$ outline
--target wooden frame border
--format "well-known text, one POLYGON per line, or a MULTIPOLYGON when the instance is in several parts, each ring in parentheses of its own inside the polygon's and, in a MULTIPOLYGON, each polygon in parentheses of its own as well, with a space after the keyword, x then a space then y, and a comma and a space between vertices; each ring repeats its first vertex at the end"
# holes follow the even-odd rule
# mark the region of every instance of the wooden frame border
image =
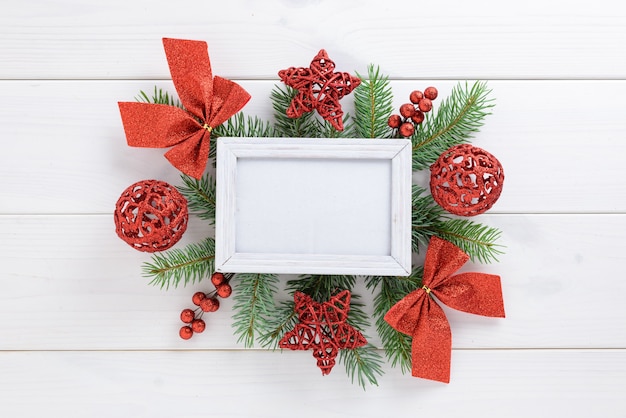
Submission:
POLYGON ((215 267, 216 271, 239 273, 334 274, 399 276, 408 276, 411 271, 411 213, 412 149, 410 141, 402 139, 318 139, 296 138, 230 138, 222 137, 217 140, 216 199, 216 234, 215 267), (390 186, 391 206, 391 255, 300 254, 248 253, 237 253, 235 238, 236 195, 233 191, 237 186, 237 164, 240 158, 330 159, 369 160, 383 159, 391 161, 391 182, 390 186))

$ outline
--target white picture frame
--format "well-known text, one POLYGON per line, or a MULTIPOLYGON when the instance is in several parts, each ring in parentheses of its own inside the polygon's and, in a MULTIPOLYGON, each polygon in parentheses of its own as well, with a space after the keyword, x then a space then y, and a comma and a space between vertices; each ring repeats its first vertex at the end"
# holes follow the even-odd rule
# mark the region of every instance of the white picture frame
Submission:
POLYGON ((411 271, 411 214, 412 150, 411 141, 403 139, 319 139, 297 138, 232 138, 222 137, 217 140, 216 186, 215 271, 234 273, 329 274, 408 276, 411 271))

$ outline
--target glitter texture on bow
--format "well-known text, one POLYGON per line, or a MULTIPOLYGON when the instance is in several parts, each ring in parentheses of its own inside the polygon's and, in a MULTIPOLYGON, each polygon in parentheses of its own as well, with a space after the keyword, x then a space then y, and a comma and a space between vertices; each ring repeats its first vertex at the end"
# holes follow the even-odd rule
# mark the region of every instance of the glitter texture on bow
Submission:
POLYGON ((423 287, 410 293, 391 308, 385 316, 385 320, 396 330, 412 336, 412 372, 413 376, 449 383, 450 377, 450 364, 452 343, 450 326, 443 310, 434 300, 433 295, 447 306, 465 312, 492 317, 504 317, 505 313, 499 276, 481 273, 463 273, 452 275, 469 259, 468 255, 451 243, 433 236, 430 241, 424 265, 423 287))
POLYGON ((213 77, 206 42, 164 38, 163 43, 173 82, 184 109, 169 105, 131 102, 120 102, 119 107, 128 145, 136 147, 162 148, 173 147, 164 154, 174 166, 184 173, 198 179, 203 175, 209 155, 211 131, 239 111, 250 100, 250 95, 238 84, 218 76, 213 77))

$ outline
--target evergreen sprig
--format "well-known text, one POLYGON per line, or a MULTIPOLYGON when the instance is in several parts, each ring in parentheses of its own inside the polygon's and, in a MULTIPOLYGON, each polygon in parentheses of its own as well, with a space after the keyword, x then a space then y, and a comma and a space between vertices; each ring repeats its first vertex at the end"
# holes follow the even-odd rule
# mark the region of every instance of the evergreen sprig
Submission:
POLYGON ((256 117, 246 116, 241 111, 229 119, 223 124, 216 127, 212 132, 214 137, 270 137, 277 136, 274 127, 268 122, 256 117))
POLYGON ((503 246, 496 243, 501 235, 501 231, 496 228, 485 225, 466 219, 449 219, 440 221, 438 225, 434 228, 434 232, 440 237, 453 243, 470 256, 471 259, 482 263, 487 263, 496 262, 499 255, 503 254, 502 250, 503 246))
POLYGON ((365 389, 368 383, 372 385, 378 385, 377 377, 381 377, 384 373, 382 369, 382 357, 376 348, 372 345, 368 343, 367 345, 358 348, 341 350, 339 352, 339 361, 345 365, 346 372, 352 383, 356 380, 359 385, 365 389))
POLYGON ((177 287, 181 282, 185 285, 197 282, 213 274, 214 264, 215 244, 214 239, 210 237, 199 243, 190 244, 183 249, 172 249, 166 252, 153 254, 151 261, 143 263, 143 272, 144 276, 152 278, 150 284, 157 285, 163 288, 177 287))
POLYGON ((267 324, 268 332, 259 336, 259 341, 262 346, 266 348, 275 349, 278 347, 278 343, 285 333, 293 329, 297 322, 298 317, 295 311, 295 303, 293 299, 289 300, 283 301, 277 306, 272 314, 268 319, 267 324))
POLYGON ((430 194, 423 188, 414 184, 412 187, 412 251, 416 253, 420 253, 420 245, 427 246, 430 239, 435 233, 441 222, 441 218, 445 216, 444 210, 435 202, 430 194))
POLYGON ((139 102, 158 104, 163 104, 178 107, 184 109, 180 101, 166 91, 164 91, 156 86, 155 85, 152 97, 143 91, 140 91, 139 95, 135 97, 135 100, 139 102))
POLYGON ((333 295, 344 289, 351 290, 354 286, 356 282, 356 277, 349 275, 302 275, 297 279, 292 279, 287 281, 286 286, 287 291, 292 295, 295 291, 299 291, 308 295, 314 300, 318 302, 325 302, 333 295))
POLYGON ((421 129, 416 131, 412 139, 413 145, 413 171, 425 169, 435 162, 442 153, 452 146, 468 142, 484 123, 484 118, 491 113, 491 109, 494 105, 493 100, 488 97, 491 91, 484 82, 475 82, 470 88, 466 82, 464 86, 459 83, 452 90, 451 94, 440 103, 437 111, 433 114, 427 113, 421 129))
POLYGON ((200 218, 208 221, 213 225, 215 221, 216 199, 216 184, 215 180, 211 175, 207 173, 199 180, 181 173, 181 178, 183 182, 182 186, 176 188, 184 195, 188 202, 188 207, 190 211, 195 213, 200 218))
POLYGON ((232 325, 235 330, 235 335, 238 335, 238 342, 243 341, 246 348, 252 347, 256 338, 272 331, 270 318, 274 315, 275 304, 274 297, 277 290, 278 277, 273 274, 263 274, 243 273, 236 275, 237 279, 235 291, 233 311, 236 313, 232 316, 234 321, 232 325))
POLYGON ((411 337, 395 330, 384 320, 384 316, 392 306, 409 293, 421 286, 423 271, 422 267, 416 267, 409 277, 393 277, 371 276, 366 278, 366 287, 372 291, 379 290, 374 299, 374 314, 376 330, 381 339, 387 358, 393 367, 400 366, 402 373, 405 373, 411 370, 411 337))
POLYGON ((388 119, 393 110, 393 96, 388 77, 381 75, 379 67, 370 64, 368 67, 368 76, 364 77, 357 73, 362 82, 354 91, 355 121, 355 129, 358 136, 364 138, 385 138, 390 136, 391 132, 388 125, 388 119))

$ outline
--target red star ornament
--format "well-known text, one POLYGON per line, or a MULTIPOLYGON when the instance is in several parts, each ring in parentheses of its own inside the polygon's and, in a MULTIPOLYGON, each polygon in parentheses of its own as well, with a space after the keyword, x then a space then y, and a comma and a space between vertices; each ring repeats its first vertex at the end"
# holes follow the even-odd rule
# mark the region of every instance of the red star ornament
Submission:
POLYGON ((351 295, 347 289, 331 297, 329 301, 321 303, 314 301, 310 296, 297 291, 294 296, 295 308, 300 321, 291 331, 287 332, 279 342, 279 347, 294 350, 313 350, 313 355, 317 360, 317 365, 321 370, 323 375, 329 374, 335 364, 335 359, 340 349, 351 349, 367 345, 367 340, 359 331, 347 323, 351 295))
POLYGON ((288 69, 279 71, 278 75, 284 83, 298 91, 286 112, 287 116, 291 118, 297 118, 308 112, 315 110, 336 129, 340 132, 344 130, 342 119, 343 113, 339 100, 351 92, 361 83, 360 79, 345 72, 334 72, 335 65, 323 48, 315 57, 308 68, 299 67, 299 68, 292 67, 288 69))

